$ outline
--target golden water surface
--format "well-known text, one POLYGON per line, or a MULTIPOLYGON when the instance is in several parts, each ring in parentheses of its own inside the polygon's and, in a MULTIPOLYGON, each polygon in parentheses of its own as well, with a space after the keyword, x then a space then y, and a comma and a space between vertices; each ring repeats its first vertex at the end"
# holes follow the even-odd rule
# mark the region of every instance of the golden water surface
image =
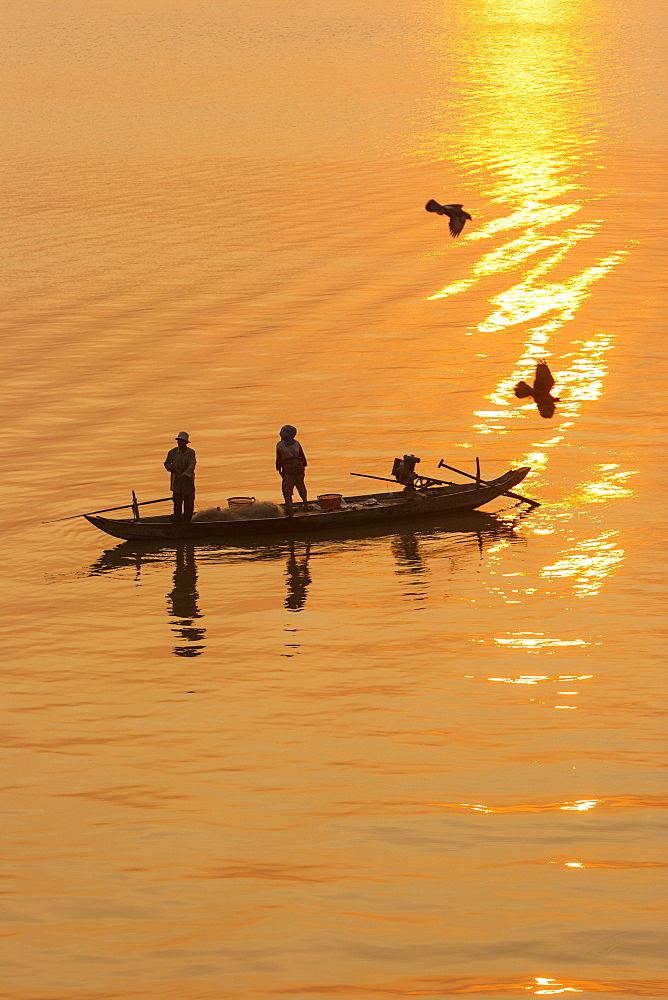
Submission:
POLYGON ((267 998, 508 996, 661 997, 668 995, 659 878, 665 865, 661 765, 665 584, 665 241, 666 10, 657 0, 8 0, 3 8, 2 104, 3 556, 2 995, 17 1000, 263 1000, 267 998), (294 422, 307 455, 310 494, 372 490, 349 472, 387 476, 394 456, 413 451, 433 476, 440 460, 471 472, 477 455, 487 478, 526 463, 533 469, 521 489, 543 503, 530 513, 503 500, 490 513, 363 537, 242 547, 117 545, 79 518, 47 526, 42 520, 166 495, 165 454, 178 430, 188 430, 198 454, 198 505, 224 504, 229 495, 279 498, 272 453, 280 425, 294 422), (512 390, 545 357, 561 401, 549 422, 512 390), (458 241, 423 206, 428 199, 463 203, 473 218, 458 241))

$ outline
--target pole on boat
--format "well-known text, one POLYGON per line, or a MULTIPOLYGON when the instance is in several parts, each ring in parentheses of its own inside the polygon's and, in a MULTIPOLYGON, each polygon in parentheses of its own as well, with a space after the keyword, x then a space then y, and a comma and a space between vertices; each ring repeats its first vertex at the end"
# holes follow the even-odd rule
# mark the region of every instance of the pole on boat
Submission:
MULTIPOLYGON (((449 486, 455 484, 445 481, 437 480, 430 477, 416 476, 417 480, 421 481, 421 485, 416 485, 412 488, 419 490, 425 489, 434 484, 438 485, 449 486)), ((394 485, 404 485, 405 487, 409 484, 404 484, 395 479, 391 479, 352 472, 349 475, 353 476, 372 479, 390 483, 394 485)))
MULTIPOLYGON (((85 516, 88 514, 96 514, 109 512, 132 508, 134 513, 134 504, 125 504, 117 507, 96 510, 44 521, 40 523, 53 523, 85 516)), ((161 498, 149 501, 144 501, 136 504, 136 507, 169 501, 173 498, 171 496, 166 498, 161 498)))
POLYGON ((478 456, 476 456, 476 490, 480 490, 481 480, 481 475, 480 460, 478 456))
POLYGON ((372 479, 380 481, 387 482, 391 483, 395 485, 403 485, 396 480, 397 479, 392 479, 364 474, 356 473, 351 471, 350 475, 359 477, 372 479))
MULTIPOLYGON (((501 495, 507 496, 527 503, 534 507, 542 505, 538 501, 507 490, 502 492, 501 495)), ((438 468, 444 467, 451 471, 455 472, 470 479, 475 479, 477 478, 468 473, 450 466, 440 460, 439 463, 438 468)), ((480 478, 478 483, 495 488, 495 484, 481 479, 480 478)))

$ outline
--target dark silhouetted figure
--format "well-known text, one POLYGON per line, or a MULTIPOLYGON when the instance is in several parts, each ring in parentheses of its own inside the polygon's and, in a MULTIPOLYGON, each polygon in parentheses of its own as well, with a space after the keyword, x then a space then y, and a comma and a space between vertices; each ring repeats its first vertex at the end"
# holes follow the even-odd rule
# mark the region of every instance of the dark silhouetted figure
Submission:
POLYGON ((291 517, 293 513, 292 496, 295 487, 302 500, 303 509, 308 511, 307 490, 305 483, 305 469, 307 465, 307 461, 301 445, 296 439, 296 428, 292 425, 284 425, 280 431, 280 439, 276 446, 276 468, 282 478, 282 490, 284 498, 286 513, 291 517))
POLYGON ((519 381, 515 387, 515 394, 518 398, 533 397, 542 417, 551 418, 555 411, 555 405, 561 399, 552 396, 550 391, 556 383, 545 360, 539 360, 537 364, 533 388, 525 381, 519 381))
POLYGON ((426 203, 425 207, 427 211, 449 216, 449 227, 452 238, 458 237, 464 227, 466 220, 472 220, 471 215, 463 210, 463 206, 460 204, 442 205, 432 199, 426 203))
POLYGON ((194 450, 188 446, 189 442, 188 432, 182 431, 176 436, 177 446, 170 450, 164 463, 164 467, 170 472, 170 487, 173 496, 174 522, 179 523, 183 521, 188 523, 192 520, 195 498, 195 477, 196 455, 194 450))

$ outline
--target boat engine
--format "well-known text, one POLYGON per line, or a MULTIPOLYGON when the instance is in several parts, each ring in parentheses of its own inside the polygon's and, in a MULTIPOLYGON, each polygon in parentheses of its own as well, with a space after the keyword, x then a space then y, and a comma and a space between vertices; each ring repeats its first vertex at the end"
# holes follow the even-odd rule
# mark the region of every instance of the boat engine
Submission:
POLYGON ((416 465, 420 462, 420 458, 413 455, 404 455, 402 459, 395 458, 392 469, 392 475, 396 478, 399 483, 408 487, 413 486, 417 476, 414 470, 416 465))

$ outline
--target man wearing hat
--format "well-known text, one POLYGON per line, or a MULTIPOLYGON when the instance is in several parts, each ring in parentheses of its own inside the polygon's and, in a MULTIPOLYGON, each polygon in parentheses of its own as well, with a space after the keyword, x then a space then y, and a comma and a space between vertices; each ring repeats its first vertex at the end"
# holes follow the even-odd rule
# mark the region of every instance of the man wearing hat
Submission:
POLYGON ((196 462, 196 455, 194 450, 188 446, 189 436, 187 432, 181 430, 176 437, 177 445, 168 452, 164 465, 170 473, 170 488, 172 492, 174 509, 173 520, 177 522, 190 522, 193 516, 195 492, 194 477, 196 462))

